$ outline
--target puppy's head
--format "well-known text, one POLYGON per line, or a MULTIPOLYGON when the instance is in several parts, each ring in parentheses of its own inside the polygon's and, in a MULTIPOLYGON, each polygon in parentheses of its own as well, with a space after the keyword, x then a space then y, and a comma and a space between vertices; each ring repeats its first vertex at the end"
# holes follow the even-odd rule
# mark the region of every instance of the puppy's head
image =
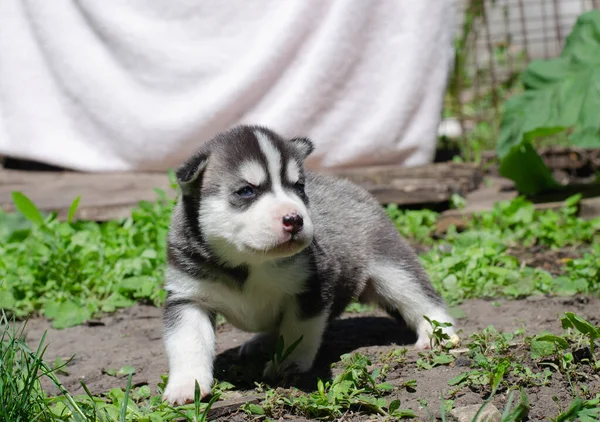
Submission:
POLYGON ((286 140, 266 128, 250 126, 238 126, 217 136, 202 146, 198 152, 181 166, 176 174, 185 200, 192 201, 197 206, 197 221, 207 246, 224 262, 235 265, 257 263, 267 260, 291 256, 298 253, 311 243, 313 236, 313 226, 308 208, 308 200, 304 191, 304 175, 303 160, 313 151, 313 144, 307 139, 301 138, 286 140))

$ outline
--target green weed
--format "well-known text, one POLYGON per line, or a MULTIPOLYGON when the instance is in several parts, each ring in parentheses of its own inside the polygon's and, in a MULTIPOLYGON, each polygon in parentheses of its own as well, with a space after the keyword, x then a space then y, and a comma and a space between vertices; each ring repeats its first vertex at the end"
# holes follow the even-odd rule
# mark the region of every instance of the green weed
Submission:
POLYGON ((343 372, 330 381, 318 380, 316 392, 306 394, 294 389, 287 394, 272 390, 267 391, 267 398, 259 405, 247 405, 243 408, 247 413, 257 415, 266 415, 273 417, 283 410, 311 418, 330 420, 341 417, 346 412, 350 410, 370 414, 375 414, 394 418, 415 417, 415 413, 410 410, 401 408, 400 400, 393 400, 388 403, 384 396, 390 393, 393 388, 391 384, 382 381, 385 377, 379 368, 369 372, 370 360, 365 356, 360 354, 342 355, 343 372))
MULTIPOLYGON (((172 202, 163 195, 154 203, 140 203, 129 218, 101 224, 81 221, 59 222, 54 215, 43 216, 32 202, 16 191, 13 196, 15 204, 27 221, 12 218, 0 213, 0 280, 4 280, 0 287, 0 307, 18 317, 39 313, 52 320, 55 327, 59 328, 80 324, 100 312, 111 312, 119 308, 130 306, 137 301, 144 301, 159 305, 165 300, 165 292, 161 289, 165 259, 165 240, 169 225, 172 202)), ((70 215, 74 214, 78 200, 74 200, 70 215)))
POLYGON ((78 422, 97 421, 101 422, 126 421, 154 422, 176 420, 205 421, 211 407, 224 391, 234 387, 230 384, 217 382, 213 390, 213 396, 208 403, 201 402, 197 393, 194 403, 176 408, 170 406, 162 401, 161 394, 165 384, 159 385, 159 395, 153 395, 149 386, 131 387, 135 370, 130 367, 121 368, 115 375, 128 375, 128 381, 125 389, 115 388, 102 395, 94 396, 82 381, 82 386, 86 394, 79 396, 70 395, 55 375, 57 371, 66 366, 67 362, 53 368, 43 358, 46 349, 44 333, 36 349, 30 349, 24 339, 25 323, 19 326, 2 312, 0 316, 0 421, 21 422, 48 421, 73 421, 78 422), (44 379, 50 382, 59 392, 58 396, 50 397, 43 390, 41 384, 44 379))

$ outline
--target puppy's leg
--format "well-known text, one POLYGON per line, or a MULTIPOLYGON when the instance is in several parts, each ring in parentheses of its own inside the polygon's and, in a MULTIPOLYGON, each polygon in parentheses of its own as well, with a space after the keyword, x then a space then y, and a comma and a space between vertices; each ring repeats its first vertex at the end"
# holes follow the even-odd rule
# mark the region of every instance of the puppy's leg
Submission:
MULTIPOLYGON (((370 279, 366 287, 363 299, 377 303, 392 314, 396 311, 400 314, 410 328, 416 332, 417 336, 416 348, 423 349, 430 348, 430 338, 432 331, 431 325, 422 317, 426 316, 441 323, 448 322, 454 324, 454 320, 448 313, 444 302, 434 290, 422 269, 413 272, 400 264, 380 260, 369 267, 370 279)), ((450 336, 456 336, 453 326, 441 329, 450 336)))
POLYGON ((243 344, 239 351, 239 356, 242 358, 246 358, 250 356, 267 352, 271 352, 274 348, 276 344, 277 337, 276 333, 270 332, 263 332, 255 335, 249 340, 243 344))
POLYGON ((215 354, 215 320, 213 314, 204 310, 190 300, 170 298, 165 305, 164 317, 165 333, 164 338, 169 364, 169 374, 168 383, 164 392, 163 398, 172 404, 182 404, 194 401, 195 385, 196 380, 201 390, 201 397, 210 394, 213 380, 213 361, 215 354))
POLYGON ((309 318, 302 318, 298 307, 295 300, 293 303, 286 307, 279 330, 279 335, 283 337, 284 345, 284 352, 300 338, 302 337, 301 341, 283 362, 275 362, 272 360, 268 362, 265 368, 264 375, 267 378, 271 378, 291 372, 305 372, 311 369, 318 351, 320 347, 328 319, 328 312, 324 310, 316 315, 309 318))

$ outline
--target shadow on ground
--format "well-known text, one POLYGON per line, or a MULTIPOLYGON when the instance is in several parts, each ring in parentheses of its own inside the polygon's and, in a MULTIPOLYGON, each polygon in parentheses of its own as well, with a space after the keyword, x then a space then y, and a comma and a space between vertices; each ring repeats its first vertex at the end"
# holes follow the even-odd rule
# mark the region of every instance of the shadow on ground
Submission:
MULTIPOLYGON (((287 387, 292 385, 297 388, 307 392, 314 391, 318 379, 328 379, 332 377, 331 364, 339 361, 341 355, 352 352, 359 348, 376 346, 401 345, 412 345, 416 340, 415 334, 402 322, 382 316, 358 316, 333 321, 326 332, 323 344, 317 357, 313 370, 307 373, 295 376, 282 380, 268 382, 264 380, 268 385, 287 387)), ((262 379, 262 371, 266 362, 271 357, 267 354, 256 355, 251 358, 242 359, 238 355, 239 347, 224 351, 218 355, 215 362, 215 377, 220 381, 226 381, 241 389, 251 389, 255 387, 255 382, 262 379)))

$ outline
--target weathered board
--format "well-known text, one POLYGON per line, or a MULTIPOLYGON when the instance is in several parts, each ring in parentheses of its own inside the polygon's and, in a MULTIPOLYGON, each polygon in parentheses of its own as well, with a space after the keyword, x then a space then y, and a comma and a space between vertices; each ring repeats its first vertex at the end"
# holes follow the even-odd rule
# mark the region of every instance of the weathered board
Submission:
POLYGON ((346 178, 362 186, 368 190, 382 203, 395 203, 401 205, 432 204, 445 202, 449 200, 453 194, 459 194, 463 196, 476 189, 482 183, 483 173, 478 165, 470 163, 458 163, 448 162, 414 167, 381 166, 332 171, 328 172, 340 177, 346 178))
MULTIPOLYGON (((170 196, 176 195, 165 173, 93 173, 9 170, 0 168, 0 206, 4 211, 14 211, 10 192, 21 191, 32 199, 42 211, 57 211, 59 218, 65 218, 71 203, 77 196, 81 196, 77 218, 95 220, 99 221, 127 217, 132 209, 141 201, 153 201, 158 197, 154 189, 162 189, 170 196)), ((455 193, 464 195, 478 187, 481 182, 483 175, 478 166, 471 164, 449 163, 441 163, 423 166, 407 168, 395 166, 373 167, 328 172, 347 178, 361 185, 371 192, 382 203, 397 203, 401 205, 428 204, 446 202, 455 193)))
POLYGON ((8 211, 14 210, 11 191, 20 191, 27 195, 42 211, 56 211, 61 219, 66 217, 71 203, 77 196, 81 196, 77 217, 81 219, 86 219, 102 221, 112 219, 125 217, 129 215, 132 208, 141 201, 153 201, 158 197, 155 188, 164 190, 171 195, 176 194, 170 187, 170 183, 166 174, 158 173, 102 173, 50 172, 20 171, 0 169, 0 203, 3 210, 8 211))

